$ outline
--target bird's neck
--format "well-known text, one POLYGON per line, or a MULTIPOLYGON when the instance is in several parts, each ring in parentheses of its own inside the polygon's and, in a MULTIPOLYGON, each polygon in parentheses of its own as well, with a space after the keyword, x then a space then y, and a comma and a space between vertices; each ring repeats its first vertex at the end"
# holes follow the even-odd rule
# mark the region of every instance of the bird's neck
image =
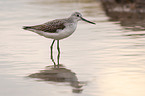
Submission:
POLYGON ((69 17, 68 20, 70 23, 76 23, 79 22, 75 19, 71 17, 69 17))

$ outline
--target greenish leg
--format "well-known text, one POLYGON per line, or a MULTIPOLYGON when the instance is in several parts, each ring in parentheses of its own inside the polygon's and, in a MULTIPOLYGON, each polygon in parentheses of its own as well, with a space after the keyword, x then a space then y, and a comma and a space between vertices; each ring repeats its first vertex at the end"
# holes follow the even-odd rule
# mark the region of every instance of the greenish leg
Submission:
POLYGON ((54 64, 55 67, 56 65, 56 64, 53 58, 53 47, 55 40, 53 40, 53 41, 50 48, 51 48, 51 59, 54 64))
POLYGON ((59 65, 60 54, 59 41, 60 40, 57 40, 57 46, 58 54, 57 58, 58 62, 58 67, 59 65))

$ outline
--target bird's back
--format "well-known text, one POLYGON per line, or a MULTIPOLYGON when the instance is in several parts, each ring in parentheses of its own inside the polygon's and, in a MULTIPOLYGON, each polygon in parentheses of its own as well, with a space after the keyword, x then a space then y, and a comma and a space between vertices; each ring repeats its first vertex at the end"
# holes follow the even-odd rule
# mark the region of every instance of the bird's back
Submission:
POLYGON ((67 23, 67 20, 65 19, 55 19, 57 20, 50 21, 43 24, 32 26, 24 26, 23 29, 28 30, 34 29, 32 30, 34 31, 35 30, 39 31, 38 30, 40 31, 52 33, 58 32, 56 31, 59 29, 63 30, 65 27, 65 23, 67 23))

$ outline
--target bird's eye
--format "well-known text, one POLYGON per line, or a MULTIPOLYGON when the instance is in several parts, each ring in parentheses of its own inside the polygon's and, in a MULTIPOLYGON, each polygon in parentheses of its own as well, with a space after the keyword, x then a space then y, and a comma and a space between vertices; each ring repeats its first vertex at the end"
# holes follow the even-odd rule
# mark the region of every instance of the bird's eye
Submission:
POLYGON ((76 16, 79 17, 79 15, 76 16))

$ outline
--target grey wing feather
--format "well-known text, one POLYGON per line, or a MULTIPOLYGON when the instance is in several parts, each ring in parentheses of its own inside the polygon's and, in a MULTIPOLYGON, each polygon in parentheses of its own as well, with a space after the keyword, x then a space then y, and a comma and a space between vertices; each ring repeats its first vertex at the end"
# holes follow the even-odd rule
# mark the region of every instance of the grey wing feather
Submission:
POLYGON ((57 19, 43 24, 42 25, 30 26, 28 26, 22 28, 27 30, 28 29, 33 29, 42 31, 47 32, 53 33, 57 32, 58 29, 62 29, 62 31, 65 27, 64 23, 65 25, 65 19, 64 21, 59 19, 57 19))

